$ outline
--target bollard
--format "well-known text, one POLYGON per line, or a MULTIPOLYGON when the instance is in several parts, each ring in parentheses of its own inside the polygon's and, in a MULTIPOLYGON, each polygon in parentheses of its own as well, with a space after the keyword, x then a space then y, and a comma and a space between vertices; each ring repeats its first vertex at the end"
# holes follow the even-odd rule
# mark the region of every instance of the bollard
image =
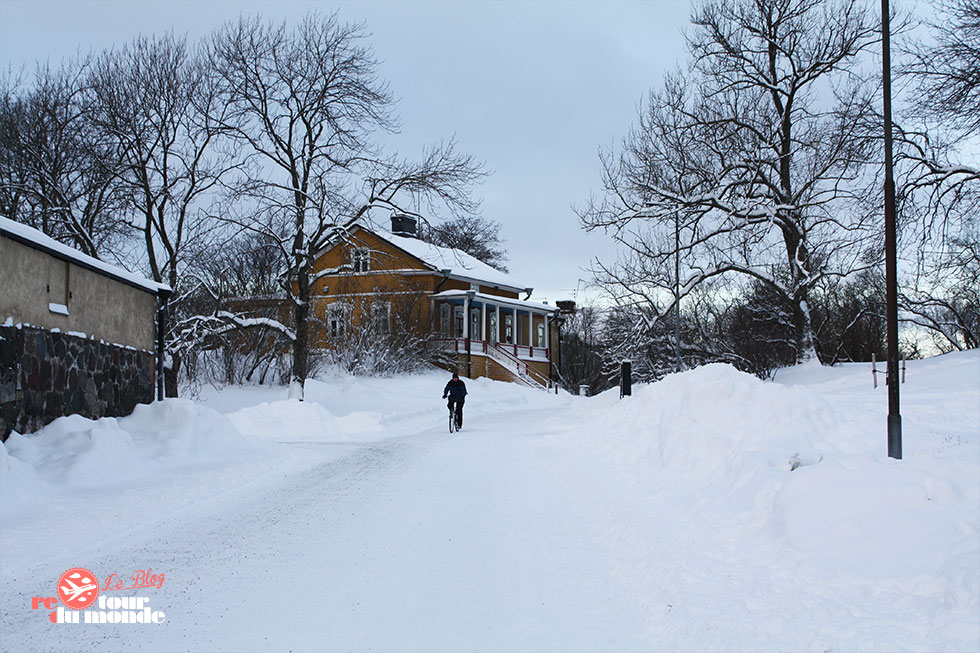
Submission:
POLYGON ((873 387, 877 389, 877 378, 876 359, 876 355, 872 353, 872 365, 873 383, 873 387))
POLYGON ((624 360, 621 364, 621 371, 620 398, 627 396, 631 396, 631 360, 624 360))

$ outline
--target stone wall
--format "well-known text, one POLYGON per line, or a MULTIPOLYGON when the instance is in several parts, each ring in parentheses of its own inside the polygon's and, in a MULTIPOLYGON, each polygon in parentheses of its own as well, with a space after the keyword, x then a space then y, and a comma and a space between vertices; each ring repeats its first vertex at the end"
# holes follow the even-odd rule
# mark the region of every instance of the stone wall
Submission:
POLYGON ((140 403, 149 403, 154 399, 155 361, 152 353, 31 327, 0 326, 0 435, 4 440, 12 429, 22 433, 34 431, 63 415, 78 414, 91 418, 128 415, 140 403))

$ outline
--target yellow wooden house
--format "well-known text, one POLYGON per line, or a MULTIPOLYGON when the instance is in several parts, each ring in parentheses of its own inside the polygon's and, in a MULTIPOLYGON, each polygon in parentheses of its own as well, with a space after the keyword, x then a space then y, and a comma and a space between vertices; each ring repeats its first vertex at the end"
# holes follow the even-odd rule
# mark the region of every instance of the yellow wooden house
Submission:
POLYGON ((486 377, 540 387, 552 387, 557 376, 558 308, 527 300, 533 289, 462 251, 426 243, 416 237, 416 220, 408 215, 393 215, 390 230, 356 224, 315 255, 312 310, 323 326, 316 336, 319 346, 330 347, 330 342, 370 323, 385 328, 408 328, 429 339, 444 365, 469 378, 486 377))

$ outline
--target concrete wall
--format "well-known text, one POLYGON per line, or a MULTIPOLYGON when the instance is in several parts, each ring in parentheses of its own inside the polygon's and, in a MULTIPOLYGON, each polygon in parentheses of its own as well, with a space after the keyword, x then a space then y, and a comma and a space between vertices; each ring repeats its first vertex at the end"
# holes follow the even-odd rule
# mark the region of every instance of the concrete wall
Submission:
POLYGON ((77 414, 90 418, 127 415, 140 403, 148 403, 153 400, 154 374, 154 356, 149 352, 110 345, 61 333, 52 333, 40 328, 0 326, 0 439, 5 439, 12 428, 22 433, 34 431, 62 415, 77 414))
POLYGON ((108 342, 150 351, 154 350, 156 296, 113 279, 52 256, 0 235, 0 321, 13 317, 14 322, 69 332, 76 332, 108 342), (52 303, 68 306, 68 316, 52 312, 48 306, 52 303))

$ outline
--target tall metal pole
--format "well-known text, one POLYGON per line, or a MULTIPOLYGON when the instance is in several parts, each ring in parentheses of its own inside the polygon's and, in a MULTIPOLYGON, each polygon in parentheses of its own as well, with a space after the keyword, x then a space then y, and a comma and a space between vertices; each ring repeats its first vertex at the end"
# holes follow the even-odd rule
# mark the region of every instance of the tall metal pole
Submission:
POLYGON ((680 251, 679 250, 679 213, 675 212, 674 221, 675 219, 675 360, 675 371, 680 372, 682 366, 680 348, 680 309, 679 305, 680 295, 679 264, 680 251))
POLYGON ((899 368, 897 295, 897 262, 895 188, 893 173, 890 62, 890 33, 889 0, 881 0, 882 24, 883 115, 884 119, 885 167, 884 197, 885 219, 887 366, 886 373, 889 409, 887 423, 888 456, 897 459, 902 459, 902 432, 898 373, 899 368))

